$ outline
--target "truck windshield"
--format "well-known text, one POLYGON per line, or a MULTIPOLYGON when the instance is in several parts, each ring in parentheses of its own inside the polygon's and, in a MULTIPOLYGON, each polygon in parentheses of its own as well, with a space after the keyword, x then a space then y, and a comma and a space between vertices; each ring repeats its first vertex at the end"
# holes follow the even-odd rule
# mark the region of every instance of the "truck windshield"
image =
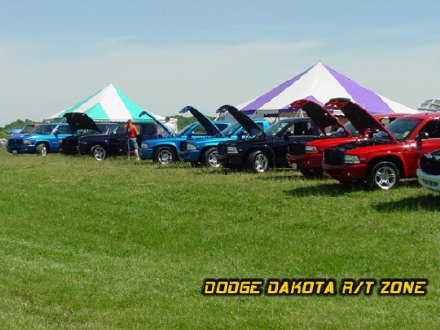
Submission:
MULTIPOLYGON (((422 121, 422 119, 418 118, 398 118, 392 122, 387 126, 388 130, 392 133, 397 140, 404 141, 408 139, 411 134, 422 121)), ((381 131, 376 134, 377 138, 381 139, 387 138, 388 134, 385 132, 381 131)))
POLYGON ((241 124, 237 123, 235 123, 233 124, 221 132, 225 135, 225 136, 230 137, 241 127, 241 124))

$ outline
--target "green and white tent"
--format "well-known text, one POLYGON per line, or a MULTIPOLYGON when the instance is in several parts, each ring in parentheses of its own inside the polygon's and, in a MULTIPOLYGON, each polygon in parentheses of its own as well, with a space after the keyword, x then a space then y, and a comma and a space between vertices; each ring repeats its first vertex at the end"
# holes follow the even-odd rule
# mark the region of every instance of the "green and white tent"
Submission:
MULTIPOLYGON (((77 112, 85 113, 95 121, 126 121, 131 118, 134 121, 152 121, 152 119, 147 116, 139 117, 139 115, 144 109, 140 106, 131 100, 118 88, 111 84, 76 105, 70 108, 55 114, 47 118, 48 120, 59 121, 63 120, 64 113, 77 112)), ((159 120, 164 120, 162 116, 154 115, 159 120)))

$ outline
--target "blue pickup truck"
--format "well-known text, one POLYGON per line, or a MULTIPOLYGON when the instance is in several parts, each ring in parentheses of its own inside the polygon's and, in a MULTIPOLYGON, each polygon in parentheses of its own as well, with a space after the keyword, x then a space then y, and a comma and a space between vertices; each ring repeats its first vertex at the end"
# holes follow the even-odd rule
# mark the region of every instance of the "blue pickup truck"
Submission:
POLYGON ((255 131, 252 125, 247 126, 241 115, 238 119, 235 113, 230 112, 230 114, 238 121, 221 132, 217 132, 216 136, 209 138, 193 140, 189 139, 181 142, 179 156, 181 160, 190 162, 194 165, 201 164, 206 166, 215 167, 221 166, 217 158, 217 146, 221 143, 235 140, 248 139, 268 128, 271 124, 265 119, 251 119, 242 113, 242 115, 258 126, 262 130, 255 131))
MULTIPOLYGON (((202 139, 212 137, 216 132, 212 127, 212 125, 216 126, 220 132, 231 125, 231 123, 226 121, 211 121, 202 113, 193 107, 191 106, 186 106, 179 112, 182 113, 189 112, 198 120, 188 125, 181 130, 177 134, 169 130, 169 135, 163 138, 142 140, 140 151, 140 158, 144 160, 152 160, 163 165, 168 164, 174 161, 179 160, 177 156, 180 150, 180 146, 181 142, 190 139, 202 139)), ((153 116, 149 116, 159 125, 163 126, 164 125, 153 116)), ((164 129, 168 129, 165 126, 164 129)))
POLYGON ((49 153, 59 151, 60 141, 69 136, 73 135, 72 129, 70 127, 67 123, 62 123, 60 124, 41 124, 32 131, 30 133, 17 135, 9 139, 7 148, 8 152, 15 154, 24 153, 35 153, 42 156, 45 156, 49 153))

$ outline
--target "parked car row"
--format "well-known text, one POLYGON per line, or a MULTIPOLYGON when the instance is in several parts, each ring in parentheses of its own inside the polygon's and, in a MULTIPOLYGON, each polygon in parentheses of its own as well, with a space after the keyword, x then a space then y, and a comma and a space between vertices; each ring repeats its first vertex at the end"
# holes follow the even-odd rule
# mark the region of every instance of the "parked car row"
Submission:
MULTIPOLYGON (((308 178, 326 174, 342 183, 357 182, 365 183, 369 188, 387 190, 396 186, 401 178, 418 176, 422 185, 436 191, 440 190, 439 173, 440 145, 440 113, 422 113, 409 115, 395 114, 373 115, 348 99, 338 98, 331 100, 324 106, 310 100, 298 100, 291 104, 292 110, 303 111, 307 116, 282 119, 271 125, 266 118, 252 119, 234 107, 227 104, 219 108, 217 112, 228 112, 236 122, 214 121, 190 105, 182 109, 181 113, 190 112, 197 120, 176 134, 149 112, 143 111, 140 116, 149 116, 152 122, 134 121, 140 133, 138 138, 141 159, 149 159, 164 165, 178 160, 197 165, 243 169, 261 173, 273 168, 290 166, 308 178), (338 117, 333 114, 337 111, 342 112, 348 122, 344 125, 338 117)), ((8 151, 12 153, 36 153, 44 156, 48 153, 60 151, 67 154, 90 155, 100 161, 110 156, 127 154, 126 123, 96 123, 83 113, 71 113, 65 115, 67 123, 55 124, 41 124, 30 133, 16 136, 8 140, 8 151)))

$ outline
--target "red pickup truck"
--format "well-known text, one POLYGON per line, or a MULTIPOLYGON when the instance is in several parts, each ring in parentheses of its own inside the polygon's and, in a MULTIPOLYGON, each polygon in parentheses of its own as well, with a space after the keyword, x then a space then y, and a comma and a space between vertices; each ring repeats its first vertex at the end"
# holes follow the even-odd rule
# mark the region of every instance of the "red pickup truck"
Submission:
POLYGON ((351 118, 355 117, 374 133, 374 137, 370 139, 357 141, 340 145, 326 150, 324 154, 323 166, 324 172, 342 183, 349 182, 365 182, 369 188, 387 190, 392 188, 398 184, 400 178, 415 177, 420 156, 440 148, 440 113, 423 113, 407 115, 396 119, 386 127, 364 109, 355 103, 345 100, 336 100, 326 105, 331 108, 341 110, 346 116, 351 118))
MULTIPOLYGON (((322 167, 323 155, 326 150, 332 147, 346 143, 353 142, 358 140, 371 138, 371 131, 364 123, 361 118, 355 116, 354 118, 346 117, 350 121, 344 126, 348 134, 346 137, 339 135, 338 131, 333 136, 331 135, 326 139, 310 141, 302 145, 291 145, 286 156, 287 162, 292 168, 297 169, 306 177, 310 178, 322 175, 323 171, 322 167)), ((386 126, 395 119, 403 116, 405 114, 398 114, 392 113, 390 114, 381 114, 373 115, 374 118, 386 126)), ((332 99, 327 103, 330 104, 337 99, 332 99)), ((325 104, 324 109, 327 108, 325 104)))

